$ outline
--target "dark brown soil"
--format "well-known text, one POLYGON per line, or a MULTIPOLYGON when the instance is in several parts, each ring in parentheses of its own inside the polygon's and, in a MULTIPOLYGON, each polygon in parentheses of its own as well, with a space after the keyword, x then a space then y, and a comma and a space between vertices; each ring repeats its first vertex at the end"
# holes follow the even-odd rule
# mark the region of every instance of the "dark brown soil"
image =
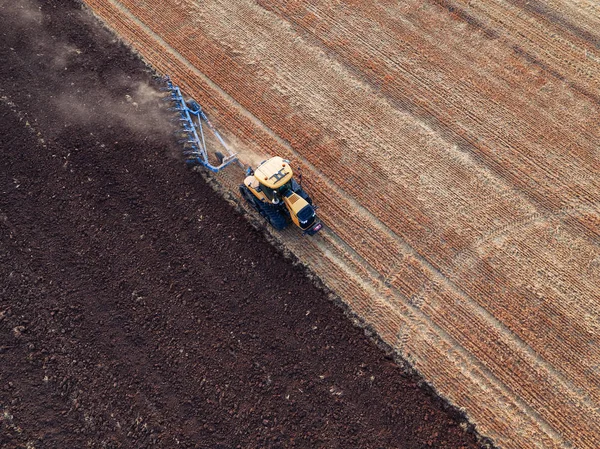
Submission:
POLYGON ((130 448, 149 447, 248 448, 287 447, 320 448, 477 448, 476 436, 460 416, 377 348, 308 277, 268 243, 265 238, 174 155, 178 150, 153 87, 152 73, 75 1, 0 1, 0 356, 0 448, 130 448))

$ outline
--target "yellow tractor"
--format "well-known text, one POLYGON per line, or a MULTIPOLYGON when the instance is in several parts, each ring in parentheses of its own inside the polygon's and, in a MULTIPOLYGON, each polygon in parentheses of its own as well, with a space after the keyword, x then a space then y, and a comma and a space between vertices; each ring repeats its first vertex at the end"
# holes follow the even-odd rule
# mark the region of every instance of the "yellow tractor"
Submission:
POLYGON ((315 212, 316 206, 312 206, 312 200, 293 177, 293 173, 289 161, 279 157, 273 157, 264 161, 254 170, 248 168, 244 182, 239 188, 241 194, 251 206, 255 209, 277 230, 284 229, 290 221, 300 228, 306 235, 314 235, 322 228, 322 224, 317 217, 315 212))

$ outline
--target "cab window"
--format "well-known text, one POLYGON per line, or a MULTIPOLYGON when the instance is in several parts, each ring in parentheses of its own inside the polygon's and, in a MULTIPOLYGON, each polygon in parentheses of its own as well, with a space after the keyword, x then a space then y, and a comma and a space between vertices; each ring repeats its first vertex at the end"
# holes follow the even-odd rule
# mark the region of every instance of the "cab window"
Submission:
POLYGON ((291 181, 289 181, 282 186, 278 188, 278 191, 281 196, 285 196, 285 195, 288 191, 292 190, 292 185, 291 181))
POLYGON ((274 197, 273 196, 274 191, 271 189, 263 185, 262 184, 261 188, 263 192, 268 199, 272 201, 274 197))

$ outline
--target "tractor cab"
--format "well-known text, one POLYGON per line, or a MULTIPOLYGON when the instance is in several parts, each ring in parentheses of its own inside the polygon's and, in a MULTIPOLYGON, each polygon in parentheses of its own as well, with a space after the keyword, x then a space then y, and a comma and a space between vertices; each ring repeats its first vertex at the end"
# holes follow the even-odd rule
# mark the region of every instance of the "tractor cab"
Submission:
POLYGON ((271 203, 278 204, 282 199, 287 191, 291 191, 292 185, 293 172, 289 164, 289 161, 285 160, 280 157, 274 157, 265 161, 258 166, 254 172, 254 176, 260 185, 261 190, 266 197, 271 203))

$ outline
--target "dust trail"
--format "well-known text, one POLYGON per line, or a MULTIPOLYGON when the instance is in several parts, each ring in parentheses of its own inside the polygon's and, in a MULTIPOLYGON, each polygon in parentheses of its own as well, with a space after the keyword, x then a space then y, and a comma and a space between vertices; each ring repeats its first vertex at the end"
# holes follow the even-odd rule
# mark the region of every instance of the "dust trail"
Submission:
POLYGON ((147 84, 132 84, 122 91, 123 93, 120 97, 115 97, 114 92, 108 89, 77 91, 66 90, 58 94, 54 100, 57 111, 72 121, 85 125, 96 124, 100 126, 125 127, 135 132, 146 133, 154 133, 161 129, 168 132, 170 125, 164 106, 160 100, 160 92, 147 84))
MULTIPOLYGON (((42 25, 43 15, 41 11, 41 7, 39 3, 31 0, 0 0, 0 11, 2 14, 9 15, 15 18, 15 23, 18 29, 12 30, 14 32, 24 28, 28 28, 34 26, 38 26, 42 25)), ((11 30, 6 30, 10 32, 11 30)))
MULTIPOLYGON (((64 80, 63 87, 48 97, 49 103, 43 113, 69 126, 73 124, 93 125, 105 127, 123 127, 137 133, 143 133, 149 136, 170 131, 171 125, 166 110, 166 103, 161 101, 163 94, 157 87, 144 82, 134 81, 125 75, 117 74, 117 60, 114 68, 107 66, 101 71, 91 74, 85 69, 94 57, 94 48, 81 48, 52 32, 48 16, 44 12, 43 2, 34 0, 0 0, 0 15, 16 19, 16 25, 0 31, 2 38, 1 45, 18 56, 21 67, 15 67, 15 73, 32 70, 43 73, 50 77, 59 77, 64 80), (102 87, 90 87, 95 80, 102 79, 102 87)), ((109 32, 97 22, 86 20, 86 24, 92 33, 99 36, 109 32)), ((12 98, 10 91, 5 91, 0 85, 0 94, 17 103, 17 98, 12 98)), ((74 14, 79 17, 92 17, 82 9, 74 14)), ((46 132, 52 134, 61 131, 60 126, 55 129, 50 129, 46 132)), ((112 42, 116 43, 117 39, 113 36, 112 42)))
POLYGON ((219 130, 233 152, 237 153, 239 161, 245 166, 256 167, 261 162, 271 156, 274 156, 266 153, 259 147, 242 141, 231 132, 227 132, 223 130, 219 130))
MULTIPOLYGON (((99 73, 94 75, 102 78, 104 87, 90 87, 89 74, 84 69, 94 52, 86 48, 81 48, 54 35, 47 28, 47 21, 41 2, 34 0, 0 0, 0 14, 18 18, 16 27, 1 32, 6 37, 4 41, 24 58, 24 66, 64 79, 64 88, 56 92, 48 99, 51 107, 48 111, 67 126, 80 125, 114 128, 122 127, 150 138, 158 134, 166 134, 177 130, 176 126, 169 120, 172 116, 166 109, 171 105, 163 100, 165 93, 158 90, 159 86, 132 80, 124 75, 113 73, 106 67, 106 73, 99 73)), ((232 152, 237 153, 242 165, 255 167, 269 156, 260 147, 239 139, 231 132, 217 125, 218 129, 232 152)), ((76 14, 94 34, 110 33, 113 42, 117 42, 117 38, 97 22, 84 9, 76 14)), ((214 158, 214 151, 226 152, 207 129, 207 145, 210 158, 214 158)), ((183 159, 181 146, 173 145, 169 151, 172 157, 183 159)), ((60 126, 45 131, 47 139, 63 131, 60 126)), ((219 117, 207 112, 213 122, 218 123, 219 117)))
POLYGON ((82 53, 76 47, 65 42, 58 41, 55 36, 48 34, 44 27, 45 20, 41 4, 33 0, 21 0, 9 1, 1 0, 0 5, 0 14, 15 18, 13 28, 3 30, 4 43, 10 46, 13 51, 22 53, 25 58, 29 53, 19 51, 22 46, 27 46, 35 50, 34 57, 43 62, 55 70, 62 70, 69 61, 71 56, 82 53))

